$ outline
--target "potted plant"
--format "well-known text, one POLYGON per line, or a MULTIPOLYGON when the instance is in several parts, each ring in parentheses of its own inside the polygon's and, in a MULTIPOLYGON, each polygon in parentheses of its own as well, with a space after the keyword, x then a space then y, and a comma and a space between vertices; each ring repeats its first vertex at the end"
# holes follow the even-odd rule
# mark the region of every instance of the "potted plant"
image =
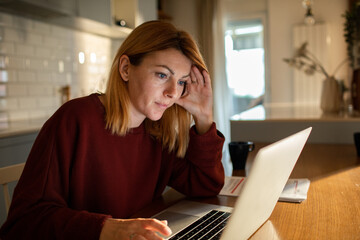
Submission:
POLYGON ((337 80, 335 77, 336 72, 348 61, 348 58, 344 59, 336 68, 334 72, 331 74, 326 70, 322 64, 316 57, 313 53, 309 51, 307 47, 309 43, 305 42, 295 51, 295 55, 291 58, 287 58, 283 59, 290 66, 302 71, 308 75, 312 75, 318 72, 324 76, 324 80, 322 85, 322 89, 320 102, 320 106, 324 113, 336 113, 340 111, 342 107, 343 103, 343 93, 347 90, 342 80, 337 80))

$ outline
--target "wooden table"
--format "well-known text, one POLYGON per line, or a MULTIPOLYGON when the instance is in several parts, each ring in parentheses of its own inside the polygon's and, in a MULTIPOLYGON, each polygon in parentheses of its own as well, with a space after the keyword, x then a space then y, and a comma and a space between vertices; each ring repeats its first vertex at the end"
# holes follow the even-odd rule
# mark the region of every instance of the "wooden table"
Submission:
MULTIPOLYGON (((356 151, 354 145, 348 144, 343 145, 323 144, 307 144, 304 149, 291 175, 291 178, 309 178, 311 181, 307 200, 301 203, 290 203, 278 202, 272 214, 269 219, 250 239, 360 239, 360 159, 356 155, 356 151)), ((135 215, 136 216, 148 217, 185 197, 177 192, 170 190, 164 194, 163 198, 156 201, 147 208, 135 215)), ((236 199, 235 197, 217 196, 217 197, 201 199, 192 199, 192 200, 214 204, 218 204, 233 207, 236 199)), ((243 175, 249 168, 257 151, 254 151, 249 156, 246 168, 246 171, 234 171, 233 175, 243 175)), ((266 145, 257 143, 255 148, 258 150, 260 147, 266 145)))

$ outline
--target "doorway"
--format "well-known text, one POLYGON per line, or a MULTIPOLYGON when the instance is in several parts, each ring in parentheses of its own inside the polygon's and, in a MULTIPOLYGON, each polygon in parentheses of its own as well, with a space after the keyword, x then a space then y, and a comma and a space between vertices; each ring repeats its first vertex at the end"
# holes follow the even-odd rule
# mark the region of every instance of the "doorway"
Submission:
POLYGON ((230 115, 233 115, 242 112, 252 107, 263 103, 263 101, 265 90, 265 59, 264 36, 264 25, 261 19, 252 19, 250 20, 240 20, 228 22, 226 25, 225 38, 225 49, 226 69, 227 83, 232 95, 233 108, 230 115))

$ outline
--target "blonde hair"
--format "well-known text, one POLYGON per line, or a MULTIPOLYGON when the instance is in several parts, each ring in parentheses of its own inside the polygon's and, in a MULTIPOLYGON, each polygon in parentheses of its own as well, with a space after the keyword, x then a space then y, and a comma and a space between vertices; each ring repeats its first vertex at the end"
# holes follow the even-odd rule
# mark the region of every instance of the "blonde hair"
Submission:
MULTIPOLYGON (((169 23, 160 21, 146 22, 134 29, 124 41, 117 52, 112 65, 105 93, 105 104, 106 115, 105 119, 106 123, 106 128, 111 130, 112 134, 117 134, 121 136, 125 135, 129 130, 130 119, 129 110, 130 99, 128 93, 126 82, 121 78, 119 71, 119 60, 122 55, 128 55, 131 65, 139 65, 146 54, 153 52, 173 48, 179 50, 188 58, 192 61, 192 64, 198 67, 200 71, 207 70, 205 63, 197 45, 191 35, 184 31, 179 30, 169 23)), ((149 119, 145 119, 145 127, 148 132, 162 143, 163 148, 168 148, 169 152, 176 151, 177 157, 184 157, 188 146, 189 138, 189 129, 192 122, 192 115, 179 105, 175 104, 165 111, 161 119, 157 121, 152 121, 149 119)))

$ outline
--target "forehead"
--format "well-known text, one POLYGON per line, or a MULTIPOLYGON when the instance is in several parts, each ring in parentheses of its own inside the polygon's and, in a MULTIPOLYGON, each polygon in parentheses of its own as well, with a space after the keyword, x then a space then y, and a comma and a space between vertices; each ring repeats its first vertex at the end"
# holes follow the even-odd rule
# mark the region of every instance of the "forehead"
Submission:
POLYGON ((154 65, 152 66, 161 65, 166 66, 171 68, 172 67, 176 69, 190 71, 191 66, 192 64, 191 60, 180 51, 172 48, 163 50, 157 51, 155 51, 150 53, 145 56, 142 62, 148 65, 154 65))

